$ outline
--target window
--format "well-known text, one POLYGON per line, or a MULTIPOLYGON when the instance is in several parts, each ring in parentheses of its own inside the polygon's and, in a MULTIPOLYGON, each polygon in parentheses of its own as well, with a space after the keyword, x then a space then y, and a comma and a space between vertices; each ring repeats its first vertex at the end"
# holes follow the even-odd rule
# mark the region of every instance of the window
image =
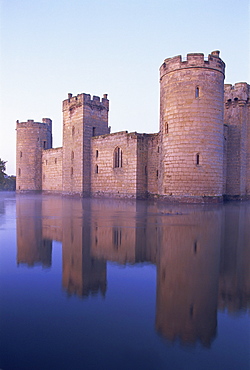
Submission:
POLYGON ((122 236, 122 232, 121 228, 115 227, 113 229, 113 244, 115 248, 115 249, 119 249, 118 248, 121 244, 122 236))
POLYGON ((194 308, 192 304, 190 307, 189 313, 191 318, 193 317, 193 314, 194 308))
POLYGON ((73 167, 71 167, 71 178, 73 175, 73 167))
POLYGON ((194 244, 194 252, 196 255, 197 251, 197 241, 195 241, 194 244))
POLYGON ((195 98, 199 98, 199 92, 200 94, 199 90, 199 87, 196 87, 195 92, 195 98))
POLYGON ((46 149, 46 141, 43 141, 43 148, 46 149))
POLYGON ((169 132, 169 128, 168 123, 165 123, 165 134, 168 134, 169 132))
POLYGON ((20 151, 20 158, 22 158, 22 151, 20 151))
POLYGON ((55 164, 57 164, 57 158, 55 158, 55 164))
POLYGON ((96 158, 98 158, 98 154, 99 154, 97 149, 96 152, 96 158))
POLYGON ((98 173, 98 169, 99 171, 98 166, 99 165, 96 165, 95 172, 97 175, 98 173))
POLYGON ((73 161, 74 157, 74 151, 72 151, 71 154, 71 158, 73 161))
POLYGON ((196 155, 196 165, 198 166, 200 163, 200 155, 198 152, 196 155))
POLYGON ((21 176, 21 169, 19 167, 18 171, 18 175, 21 176))
POLYGON ((93 127, 92 130, 92 136, 94 137, 96 134, 96 127, 93 127))
POLYGON ((73 125, 72 130, 72 136, 74 136, 75 132, 75 127, 73 125))
POLYGON ((157 169, 156 173, 156 177, 158 180, 158 176, 159 174, 157 169))
POLYGON ((122 150, 118 147, 117 147, 114 152, 114 167, 117 168, 122 167, 122 150))

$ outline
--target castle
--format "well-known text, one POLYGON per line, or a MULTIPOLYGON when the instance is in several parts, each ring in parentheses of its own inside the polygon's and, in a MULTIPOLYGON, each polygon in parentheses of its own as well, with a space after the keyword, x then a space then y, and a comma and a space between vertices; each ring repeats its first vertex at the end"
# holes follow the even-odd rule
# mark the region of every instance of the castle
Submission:
POLYGON ((191 202, 218 201, 224 199, 250 199, 250 117, 249 106, 250 85, 244 82, 233 85, 224 85, 225 63, 219 58, 219 51, 213 51, 206 59, 202 53, 189 53, 185 60, 180 55, 166 59, 160 68, 160 129, 158 133, 150 134, 130 133, 126 131, 111 133, 108 121, 109 101, 106 94, 101 98, 82 93, 76 96, 69 94, 67 99, 63 101, 63 146, 59 148, 52 148, 52 121, 46 117, 40 122, 29 121, 16 123, 17 139, 16 164, 17 168, 16 186, 17 192, 36 191, 85 196, 101 196, 139 198, 157 198, 191 202))

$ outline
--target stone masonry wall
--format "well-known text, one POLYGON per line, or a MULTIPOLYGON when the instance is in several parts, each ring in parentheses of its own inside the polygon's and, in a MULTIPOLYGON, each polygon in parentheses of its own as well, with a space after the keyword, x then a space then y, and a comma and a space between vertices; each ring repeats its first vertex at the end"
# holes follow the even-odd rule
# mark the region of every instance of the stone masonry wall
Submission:
POLYGON ((101 195, 123 197, 136 197, 137 191, 137 178, 136 174, 137 170, 137 145, 138 135, 135 133, 120 132, 116 133, 92 138, 92 170, 91 183, 92 195, 96 196, 101 195), (122 166, 116 167, 114 161, 115 149, 119 147, 122 152, 122 166))
POLYGON ((159 135, 158 133, 156 134, 152 134, 148 135, 148 154, 147 175, 148 173, 147 184, 148 188, 147 189, 149 195, 157 195, 158 193, 159 170, 159 158, 160 152, 159 139, 159 135))
POLYGON ((160 117, 160 133, 161 137, 160 144, 161 155, 160 184, 159 193, 164 196, 171 197, 221 197, 223 190, 223 113, 224 63, 219 57, 219 52, 212 52, 206 61, 203 54, 188 54, 186 62, 182 60, 180 56, 166 59, 160 69, 161 78, 160 117))
POLYGON ((51 148, 52 143, 51 128, 52 123, 50 119, 45 119, 41 122, 34 122, 34 120, 29 120, 26 122, 21 122, 17 121, 16 126, 17 135, 16 154, 16 166, 17 170, 16 183, 16 187, 17 191, 38 191, 42 190, 42 163, 41 159, 43 150, 46 149, 51 148))
POLYGON ((250 87, 247 83, 238 83, 233 86, 231 85, 225 85, 225 115, 224 119, 228 129, 227 151, 226 174, 226 193, 228 197, 244 197, 250 195, 250 180, 249 171, 250 159, 249 161, 250 153, 250 105, 249 103, 250 87))
POLYGON ((76 193, 89 195, 90 191, 90 182, 91 174, 90 167, 91 137, 97 135, 105 134, 109 133, 108 122, 108 109, 109 103, 105 94, 101 102, 99 97, 94 96, 92 100, 89 94, 80 94, 74 97, 70 93, 68 99, 63 101, 63 180, 63 192, 68 193, 76 193))
POLYGON ((130 133, 126 131, 110 134, 108 123, 109 101, 105 93, 102 99, 88 94, 68 95, 68 99, 63 101, 63 148, 52 149, 52 121, 48 118, 43 118, 42 123, 31 120, 24 122, 17 121, 16 172, 16 191, 44 191, 83 195, 142 198, 148 197, 162 197, 170 200, 191 201, 221 200, 223 196, 231 198, 250 198, 250 85, 242 83, 224 86, 225 63, 219 58, 219 51, 214 51, 206 57, 200 53, 188 54, 186 58, 179 56, 166 59, 160 68, 160 132, 155 134, 146 134, 130 133))
POLYGON ((148 135, 146 134, 138 134, 137 149, 137 162, 136 173, 137 177, 136 194, 137 198, 143 198, 147 197, 148 183, 148 135))
POLYGON ((42 185, 43 191, 63 192, 62 191, 62 148, 57 148, 55 149, 51 149, 43 151, 42 160, 42 185))

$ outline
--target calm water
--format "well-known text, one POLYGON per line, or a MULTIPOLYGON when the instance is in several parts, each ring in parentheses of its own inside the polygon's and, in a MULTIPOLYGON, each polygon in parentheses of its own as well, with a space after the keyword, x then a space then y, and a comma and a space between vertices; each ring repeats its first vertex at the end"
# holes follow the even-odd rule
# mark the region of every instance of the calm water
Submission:
POLYGON ((0 350, 1 355, 0 368, 4 370, 37 369, 186 369, 250 369, 250 203, 229 203, 225 205, 200 206, 155 204, 142 201, 84 200, 47 196, 17 196, 12 193, 0 193, 0 350))

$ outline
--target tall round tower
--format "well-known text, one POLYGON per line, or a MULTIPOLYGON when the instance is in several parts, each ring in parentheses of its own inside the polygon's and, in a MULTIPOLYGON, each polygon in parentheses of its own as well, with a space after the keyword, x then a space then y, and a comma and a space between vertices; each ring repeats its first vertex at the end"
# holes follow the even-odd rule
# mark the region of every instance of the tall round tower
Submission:
POLYGON ((49 149, 52 147, 52 121, 48 118, 43 118, 41 123, 30 120, 26 122, 16 122, 17 139, 16 142, 16 191, 37 191, 42 190, 42 150, 49 149))
POLYGON ((159 193, 164 196, 171 196, 182 199, 186 197, 192 198, 221 197, 223 192, 223 144, 224 76, 225 64, 219 57, 219 51, 214 51, 206 58, 200 53, 188 54, 186 60, 182 60, 181 56, 166 59, 160 68, 160 130, 161 144, 159 182, 159 193))

